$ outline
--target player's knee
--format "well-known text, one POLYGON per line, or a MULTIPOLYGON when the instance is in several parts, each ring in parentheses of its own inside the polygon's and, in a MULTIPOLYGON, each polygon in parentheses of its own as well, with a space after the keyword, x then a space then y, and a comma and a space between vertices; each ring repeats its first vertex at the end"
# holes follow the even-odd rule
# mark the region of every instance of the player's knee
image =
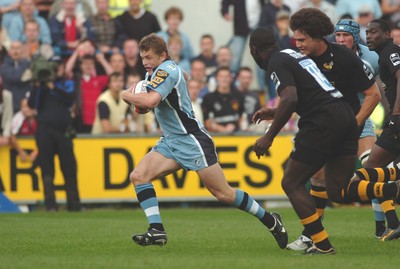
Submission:
POLYGON ((287 195, 289 193, 295 192, 300 188, 304 188, 305 186, 305 180, 303 180, 300 178, 291 176, 287 176, 285 175, 282 180, 281 182, 281 186, 287 195))
POLYGON ((136 186, 137 185, 144 184, 146 183, 143 177, 137 170, 133 170, 130 175, 130 179, 132 183, 136 186))
POLYGON ((290 195, 296 187, 295 183, 291 181, 291 180, 287 178, 283 178, 283 180, 281 182, 281 186, 284 191, 287 195, 290 195))

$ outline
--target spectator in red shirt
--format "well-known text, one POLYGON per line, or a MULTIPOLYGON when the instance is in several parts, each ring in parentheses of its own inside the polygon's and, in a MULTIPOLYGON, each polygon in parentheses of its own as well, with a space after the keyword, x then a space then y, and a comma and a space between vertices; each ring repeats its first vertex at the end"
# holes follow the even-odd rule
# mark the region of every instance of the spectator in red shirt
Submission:
POLYGON ((94 35, 90 28, 90 24, 85 15, 81 13, 76 10, 76 0, 63 0, 61 5, 61 9, 54 15, 49 18, 49 23, 53 45, 57 54, 64 57, 69 57, 72 53, 79 45, 79 41, 85 38, 94 39, 94 35))
POLYGON ((78 133, 90 133, 91 131, 95 116, 96 106, 96 101, 100 94, 104 91, 108 84, 108 75, 97 75, 95 67, 95 58, 90 55, 85 55, 81 60, 80 64, 80 68, 81 74, 76 77, 75 80, 79 86, 77 88, 77 99, 76 129, 78 133))

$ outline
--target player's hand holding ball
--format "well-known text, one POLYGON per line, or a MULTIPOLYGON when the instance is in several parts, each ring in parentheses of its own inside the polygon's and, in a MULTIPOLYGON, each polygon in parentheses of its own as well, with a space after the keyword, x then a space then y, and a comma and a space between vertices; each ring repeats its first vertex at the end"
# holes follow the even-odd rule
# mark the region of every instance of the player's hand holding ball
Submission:
MULTIPOLYGON (((145 80, 140 80, 136 85, 132 85, 131 89, 130 89, 132 93, 136 94, 141 93, 147 93, 147 87, 146 89, 147 83, 147 81, 145 80)), ((150 110, 151 109, 143 108, 134 105, 131 103, 129 103, 129 104, 135 111, 136 112, 140 114, 145 114, 149 112, 150 110)))

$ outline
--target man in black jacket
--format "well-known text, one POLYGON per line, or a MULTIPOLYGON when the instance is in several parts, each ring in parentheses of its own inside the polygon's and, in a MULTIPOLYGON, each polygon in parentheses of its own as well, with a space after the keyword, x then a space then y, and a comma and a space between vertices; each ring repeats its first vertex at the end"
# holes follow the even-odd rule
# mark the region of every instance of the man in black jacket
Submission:
MULTIPOLYGON (((80 211, 81 207, 77 183, 77 165, 73 149, 73 144, 72 140, 74 135, 71 131, 72 120, 70 110, 74 96, 74 87, 72 81, 62 79, 61 76, 55 79, 53 67, 49 65, 48 67, 44 67, 38 71, 34 87, 30 93, 28 101, 28 105, 37 110, 37 118, 38 126, 35 138, 39 152, 38 161, 41 170, 44 189, 45 203, 46 208, 48 212, 58 211, 58 206, 56 202, 54 179, 55 174, 54 161, 54 154, 58 155, 62 172, 64 177, 67 202, 67 210, 72 211, 80 211)), ((63 64, 58 65, 57 75, 63 74, 63 64)))

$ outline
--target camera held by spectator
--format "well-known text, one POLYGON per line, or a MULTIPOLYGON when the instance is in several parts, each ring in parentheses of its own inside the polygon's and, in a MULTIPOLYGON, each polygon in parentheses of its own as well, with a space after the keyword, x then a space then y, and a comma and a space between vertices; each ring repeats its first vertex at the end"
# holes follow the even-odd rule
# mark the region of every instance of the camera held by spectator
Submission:
POLYGON ((46 58, 42 57, 40 57, 32 61, 32 67, 31 65, 32 74, 32 78, 35 84, 37 84, 41 86, 42 87, 46 86, 49 82, 51 82, 55 81, 56 77, 57 59, 51 59, 49 62, 46 58))

